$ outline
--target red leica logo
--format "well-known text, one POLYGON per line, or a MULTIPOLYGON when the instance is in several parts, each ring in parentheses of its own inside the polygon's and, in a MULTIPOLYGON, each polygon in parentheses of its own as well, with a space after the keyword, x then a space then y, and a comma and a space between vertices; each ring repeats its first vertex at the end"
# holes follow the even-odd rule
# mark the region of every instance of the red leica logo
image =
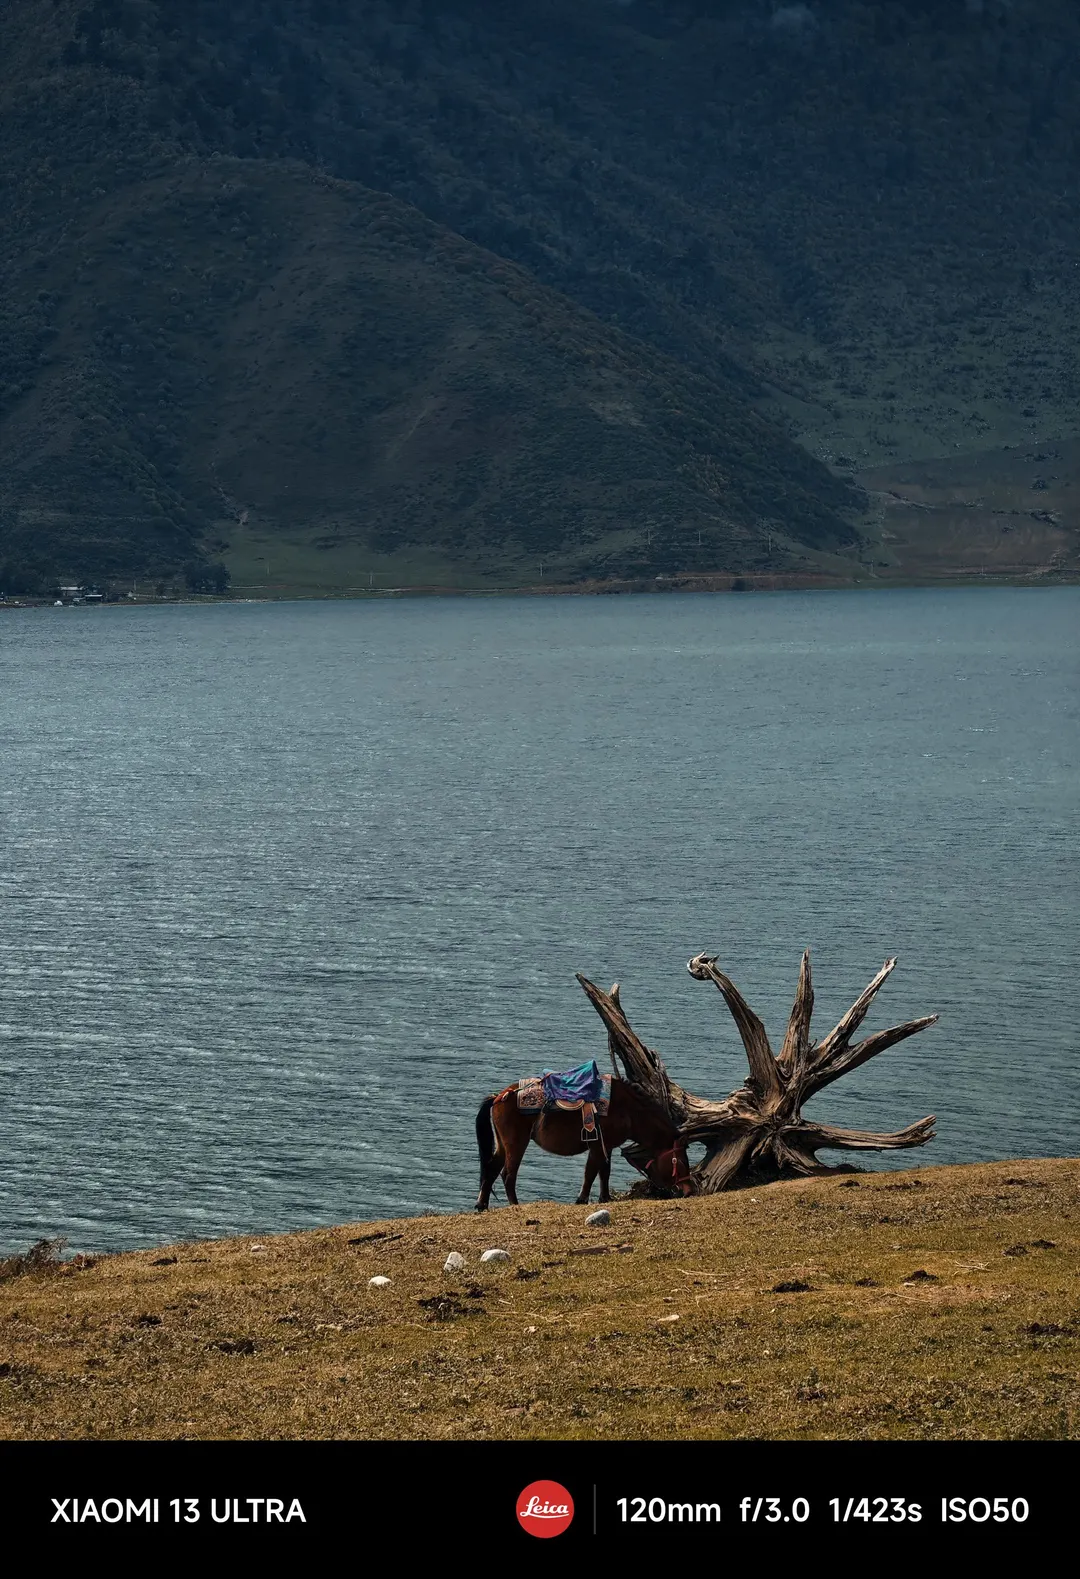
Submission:
POLYGON ((517 1517, 521 1527, 537 1538, 550 1538, 561 1534, 571 1525, 574 1515, 574 1504, 570 1493, 559 1483, 547 1479, 530 1483, 519 1495, 516 1506, 517 1517))

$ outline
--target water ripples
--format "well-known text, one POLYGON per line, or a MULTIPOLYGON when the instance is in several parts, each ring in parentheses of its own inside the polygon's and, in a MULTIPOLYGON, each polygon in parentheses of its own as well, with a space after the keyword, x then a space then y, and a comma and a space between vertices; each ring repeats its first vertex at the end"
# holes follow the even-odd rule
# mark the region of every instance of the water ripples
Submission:
MULTIPOLYGON (((818 1109, 835 1122, 890 1129, 936 1110, 940 1135, 922 1161, 1075 1152, 1077 808, 1076 588, 628 599, 509 599, 9 612, 0 622, 0 1148, 0 1250, 59 1233, 81 1248, 116 1248, 468 1205, 476 1186, 472 1117, 483 1092, 538 1068, 605 1053, 602 1032, 572 973, 620 981, 633 1021, 690 1086, 720 1095, 745 1076, 741 1047, 717 997, 686 976, 686 957, 710 948, 781 1036, 802 946, 813 946, 822 1032, 891 952, 901 956, 873 1024, 938 1009, 942 1023, 825 1092, 818 1109)), ((571 1199, 581 1165, 530 1153, 523 1189, 571 1199)))

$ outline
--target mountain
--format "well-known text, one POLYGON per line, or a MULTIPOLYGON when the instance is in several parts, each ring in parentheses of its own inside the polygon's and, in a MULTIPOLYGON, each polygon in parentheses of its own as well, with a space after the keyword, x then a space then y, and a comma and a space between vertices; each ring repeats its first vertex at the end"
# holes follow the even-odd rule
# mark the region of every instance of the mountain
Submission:
MULTIPOLYGON (((184 564, 224 556, 237 580, 334 587, 368 579, 473 583, 625 575, 808 569, 946 572, 997 555, 1000 513, 1038 522, 1044 499, 998 500, 999 456, 1068 445, 1080 427, 1073 211, 1080 140, 1080 16, 1069 0, 834 0, 784 5, 748 0, 541 0, 524 9, 474 0, 186 0, 9 0, 0 20, 4 190, 0 554, 19 575, 174 575, 184 564), (962 455, 983 515, 905 536, 892 530, 905 491, 920 467, 962 455)), ((1047 533, 1020 531, 1018 569, 1067 567, 1076 551, 1069 473, 1047 533)))
POLYGON ((512 577, 545 559, 565 575, 625 570, 639 557, 631 528, 644 522, 669 568, 703 548, 720 565, 766 562, 765 522, 825 547, 851 535, 834 511, 846 504, 846 489, 748 408, 687 367, 610 329, 521 270, 444 230, 392 197, 317 174, 303 165, 223 158, 176 167, 103 195, 33 274, 49 306, 42 353, 3 426, 8 487, 15 496, 12 551, 29 562, 45 543, 53 563, 89 575, 160 574, 199 555, 262 545, 281 571, 301 548, 327 578, 402 560, 444 577, 463 567, 512 577))

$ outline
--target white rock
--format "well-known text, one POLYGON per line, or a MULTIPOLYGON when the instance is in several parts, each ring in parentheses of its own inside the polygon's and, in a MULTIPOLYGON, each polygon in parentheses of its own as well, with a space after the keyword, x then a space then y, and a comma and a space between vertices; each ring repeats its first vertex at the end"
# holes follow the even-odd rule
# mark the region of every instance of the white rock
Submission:
POLYGON ((466 1264, 464 1256, 457 1252, 452 1250, 449 1254, 444 1264, 443 1270, 448 1273, 457 1272, 462 1270, 466 1264))
POLYGON ((611 1221, 611 1217, 610 1212, 605 1209, 601 1209, 587 1216, 586 1221, 586 1226, 602 1227, 610 1225, 611 1221))
POLYGON ((493 1248, 483 1252, 480 1258, 481 1263, 502 1262, 508 1262, 511 1258, 509 1253, 503 1249, 493 1248))
POLYGON ((374 1288, 382 1288, 390 1285, 391 1280, 385 1276, 374 1276, 368 1280, 368 1286, 374 1288))

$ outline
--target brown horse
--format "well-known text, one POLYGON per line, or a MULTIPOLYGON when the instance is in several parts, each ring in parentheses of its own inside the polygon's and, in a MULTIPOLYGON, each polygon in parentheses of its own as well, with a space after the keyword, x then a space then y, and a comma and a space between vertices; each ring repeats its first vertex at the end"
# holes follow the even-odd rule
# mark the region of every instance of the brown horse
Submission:
POLYGON ((584 1139, 581 1111, 547 1108, 539 1113, 519 1109, 516 1082, 484 1100, 476 1117, 476 1130, 481 1162, 480 1190, 475 1210, 486 1211, 494 1182, 502 1173, 508 1204, 519 1205, 515 1186, 519 1167, 530 1140, 556 1155, 569 1156, 588 1151, 583 1186, 576 1203, 587 1204, 596 1175, 600 1178, 600 1202, 608 1202, 611 1149, 632 1141, 648 1154, 642 1169, 654 1184, 679 1189, 685 1196, 694 1192, 684 1141, 679 1140, 675 1127, 626 1081, 612 1077, 608 1114, 595 1117, 596 1140, 584 1139))

